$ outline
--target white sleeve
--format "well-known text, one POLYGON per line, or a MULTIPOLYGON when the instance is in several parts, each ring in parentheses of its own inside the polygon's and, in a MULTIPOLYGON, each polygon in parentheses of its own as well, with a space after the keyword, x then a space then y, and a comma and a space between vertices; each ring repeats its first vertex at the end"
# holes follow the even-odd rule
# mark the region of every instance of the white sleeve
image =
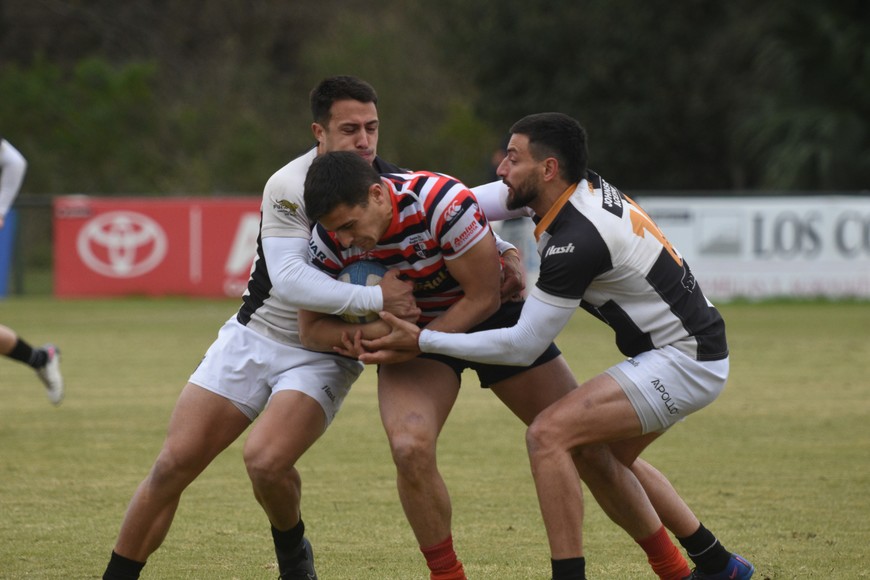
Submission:
POLYGON ((500 237, 498 233, 493 230, 493 235, 495 240, 497 251, 500 256, 504 254, 507 250, 518 250, 515 245, 500 237))
POLYGON ((531 211, 527 208, 521 208, 517 210, 508 210, 506 206, 508 194, 508 187, 501 181, 497 181, 471 188, 471 189, 488 221, 500 221, 520 217, 527 217, 531 215, 531 211))
POLYGON ((383 308, 383 296, 379 286, 359 286, 337 281, 311 265, 308 260, 309 239, 300 237, 268 237, 263 239, 263 251, 272 285, 272 293, 286 303, 302 309, 331 314, 339 314, 347 312, 356 315, 363 315, 372 311, 377 312, 383 308))
POLYGON ((0 216, 5 216, 8 212, 14 201, 18 193, 26 171, 27 163, 22 154, 6 140, 2 139, 0 142, 0 216))
POLYGON ((435 353, 483 363, 528 366, 536 360, 561 331, 570 319, 576 308, 550 305, 531 295, 524 304, 518 322, 511 327, 482 331, 468 334, 439 332, 423 329, 419 337, 419 346, 422 352, 435 353))

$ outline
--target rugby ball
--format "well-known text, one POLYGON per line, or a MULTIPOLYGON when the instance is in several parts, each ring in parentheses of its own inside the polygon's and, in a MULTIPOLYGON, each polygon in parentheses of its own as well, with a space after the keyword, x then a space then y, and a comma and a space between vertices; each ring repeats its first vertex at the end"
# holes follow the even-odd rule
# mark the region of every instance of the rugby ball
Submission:
MULTIPOLYGON (((360 260, 347 265, 339 274, 337 279, 342 282, 365 286, 369 286, 378 285, 388 269, 379 262, 368 260, 360 260)), ((371 322, 378 319, 378 312, 372 312, 367 315, 358 316, 348 313, 340 315, 345 321, 353 323, 362 323, 371 322)))

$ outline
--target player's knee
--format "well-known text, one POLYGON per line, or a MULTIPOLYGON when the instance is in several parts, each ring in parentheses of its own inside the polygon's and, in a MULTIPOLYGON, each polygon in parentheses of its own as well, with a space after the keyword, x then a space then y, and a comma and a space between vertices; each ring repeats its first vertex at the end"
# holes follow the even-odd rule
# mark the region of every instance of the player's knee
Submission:
POLYGON ((609 465, 616 460, 609 448, 606 444, 589 444, 580 446, 574 449, 572 453, 575 463, 578 467, 578 471, 598 470, 609 465))
POLYGON ((205 468, 191 459, 167 449, 163 449, 154 464, 146 480, 146 485, 151 488, 163 490, 171 488, 182 490, 205 468))
POLYGON ((435 466, 435 442, 430 438, 406 433, 390 437, 390 444, 392 456, 398 471, 408 474, 435 466))
POLYGON ((558 432, 546 421, 536 419, 531 423, 526 432, 526 444, 530 457, 535 457, 550 454, 558 450, 558 432))
POLYGON ((286 458, 282 457, 266 448, 246 446, 244 450, 244 461, 248 475, 254 487, 268 486, 286 482, 298 476, 292 462, 286 458))

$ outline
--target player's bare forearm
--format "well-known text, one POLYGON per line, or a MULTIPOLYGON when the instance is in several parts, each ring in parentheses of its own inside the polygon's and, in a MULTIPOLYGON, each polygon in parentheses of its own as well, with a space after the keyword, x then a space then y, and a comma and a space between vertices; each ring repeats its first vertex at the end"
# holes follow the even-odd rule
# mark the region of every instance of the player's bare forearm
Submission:
POLYGON ((501 290, 501 302, 517 301, 522 299, 522 295, 525 288, 525 281, 524 270, 519 253, 516 249, 510 249, 501 254, 502 264, 503 262, 501 290))
MULTIPOLYGON (((360 332, 349 336, 346 332, 342 338, 343 343, 342 347, 334 349, 338 353, 348 357, 355 358, 367 364, 390 364, 404 362, 417 356, 420 352, 416 345, 416 340, 409 340, 407 349, 399 350, 383 349, 371 352, 364 346, 363 342, 371 343, 373 341, 363 340, 360 332)), ((382 315, 409 327, 419 333, 419 329, 416 325, 403 321, 385 312, 382 315)))
POLYGON ((384 321, 380 320, 364 323, 350 323, 336 316, 328 315, 301 310, 299 312, 300 340, 305 348, 322 352, 333 352, 335 347, 342 346, 342 337, 344 333, 353 334, 359 332, 362 338, 373 339, 389 334, 390 326, 384 321))
POLYGON ((383 309, 405 319, 406 318, 419 316, 419 312, 413 292, 413 283, 398 278, 399 270, 388 270, 379 284, 383 297, 383 309))
POLYGON ((346 343, 345 347, 351 352, 355 351, 359 360, 367 364, 386 364, 400 362, 411 359, 419 353, 418 341, 421 330, 417 325, 400 319, 386 312, 382 312, 381 316, 384 322, 388 324, 391 330, 385 336, 372 340, 368 340, 357 337, 353 344, 346 343))

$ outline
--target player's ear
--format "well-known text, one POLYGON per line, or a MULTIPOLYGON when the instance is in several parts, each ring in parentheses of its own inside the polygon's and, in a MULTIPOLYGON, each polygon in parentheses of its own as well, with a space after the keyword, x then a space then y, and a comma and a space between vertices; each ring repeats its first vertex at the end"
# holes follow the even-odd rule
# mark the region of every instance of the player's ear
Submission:
POLYGON ((322 143, 322 136, 325 130, 323 126, 316 122, 313 122, 311 126, 312 133, 314 137, 318 143, 322 143))
POLYGON ((385 189, 382 183, 378 182, 370 185, 368 193, 370 201, 377 203, 383 203, 386 199, 386 194, 385 189))
POLYGON ((559 165, 558 160, 554 157, 549 157, 544 160, 543 165, 543 176, 546 181, 550 181, 559 178, 559 165))

